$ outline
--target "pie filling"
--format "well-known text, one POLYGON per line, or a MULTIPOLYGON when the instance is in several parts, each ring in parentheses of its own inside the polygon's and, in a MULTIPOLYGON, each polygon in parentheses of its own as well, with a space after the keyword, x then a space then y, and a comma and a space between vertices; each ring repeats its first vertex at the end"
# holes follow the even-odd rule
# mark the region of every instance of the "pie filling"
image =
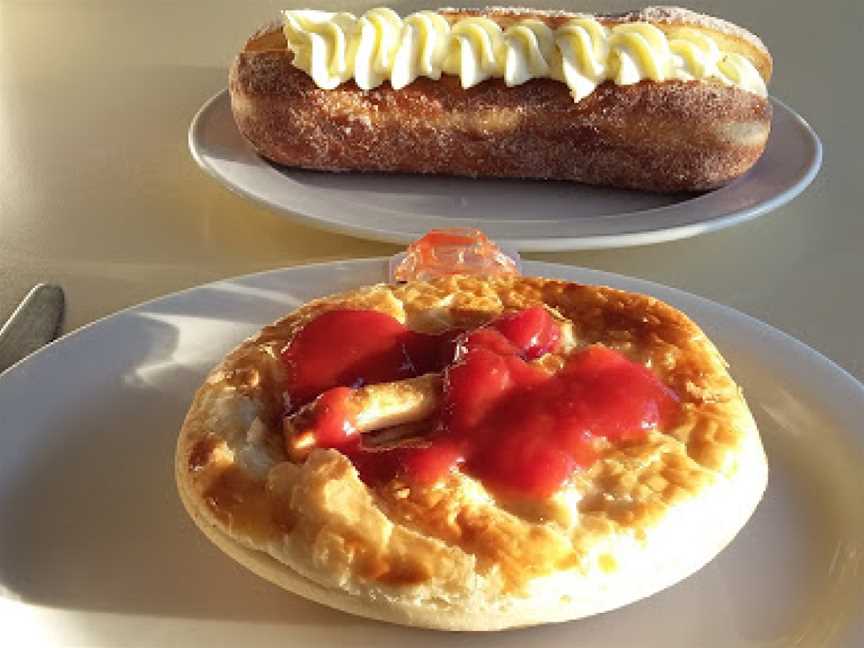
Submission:
POLYGON ((451 330, 437 336, 414 332, 386 314, 364 310, 335 310, 322 314, 305 325, 281 353, 290 375, 286 392, 286 448, 295 443, 296 427, 288 424, 302 408, 306 416, 305 432, 313 447, 338 449, 352 461, 364 482, 373 486, 398 478, 409 484, 430 485, 456 468, 480 480, 491 490, 522 498, 548 498, 577 470, 589 467, 598 456, 598 445, 638 442, 652 429, 669 429, 681 408, 677 396, 649 369, 598 343, 567 354, 556 370, 540 360, 548 354, 561 353, 559 325, 545 308, 537 307, 506 314, 475 330, 451 330), (397 394, 399 382, 429 374, 440 374, 440 392, 430 417, 424 409, 424 419, 382 431, 388 442, 373 441, 380 431, 359 430, 357 406, 351 395, 364 386, 391 383, 397 394))

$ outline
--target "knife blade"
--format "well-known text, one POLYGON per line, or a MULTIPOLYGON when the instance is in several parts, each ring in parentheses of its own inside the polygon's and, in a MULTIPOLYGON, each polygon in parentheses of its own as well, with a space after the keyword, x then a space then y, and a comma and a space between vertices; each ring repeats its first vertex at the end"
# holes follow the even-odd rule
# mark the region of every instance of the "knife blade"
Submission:
POLYGON ((65 297, 61 286, 49 284, 37 284, 27 294, 0 330, 0 373, 54 339, 60 333, 65 307, 65 297))

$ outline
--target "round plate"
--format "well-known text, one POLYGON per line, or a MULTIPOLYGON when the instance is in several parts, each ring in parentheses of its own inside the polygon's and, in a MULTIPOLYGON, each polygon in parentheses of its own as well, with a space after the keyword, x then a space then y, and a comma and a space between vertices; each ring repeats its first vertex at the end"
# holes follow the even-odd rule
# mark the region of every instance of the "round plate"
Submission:
POLYGON ((408 244, 430 229, 459 226, 480 228, 493 239, 523 251, 551 251, 631 246, 681 239, 743 222, 775 209, 794 198, 813 180, 822 162, 821 143, 811 128, 800 116, 775 98, 772 131, 765 153, 747 175, 720 189, 699 195, 687 194, 666 195, 595 187, 556 181, 455 178, 443 176, 337 173, 310 171, 277 166, 259 157, 237 129, 232 116, 227 91, 223 91, 208 101, 195 117, 189 131, 189 147, 194 158, 203 169, 227 187, 293 219, 330 230, 381 241, 408 244))
POLYGON ((527 273, 605 284, 652 294, 688 312, 710 334, 730 362, 761 427, 771 470, 767 495, 740 535, 708 566, 679 584, 638 603, 582 621, 502 633, 441 633, 411 629, 357 618, 305 601, 255 577, 212 546, 188 518, 174 489, 173 454, 178 431, 194 393, 208 370, 242 339, 312 297, 385 279, 385 260, 368 260, 291 268, 206 285, 129 309, 62 338, 0 376, 0 616, 8 645, 167 646, 245 645, 290 647, 344 645, 388 647, 417 646, 593 646, 688 647, 864 646, 864 510, 859 501, 864 488, 864 440, 861 423, 864 401, 863 386, 823 356, 782 333, 731 309, 669 288, 615 275, 549 264, 525 263, 527 273))

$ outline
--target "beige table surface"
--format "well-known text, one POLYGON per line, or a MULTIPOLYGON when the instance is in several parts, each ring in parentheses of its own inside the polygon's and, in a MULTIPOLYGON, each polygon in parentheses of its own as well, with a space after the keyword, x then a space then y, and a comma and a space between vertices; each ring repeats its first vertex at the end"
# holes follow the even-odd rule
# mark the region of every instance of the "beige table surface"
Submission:
MULTIPOLYGON (((229 276, 316 261, 392 254, 397 247, 327 233, 297 224, 234 195, 198 170, 187 151, 186 132, 193 114, 207 98, 225 86, 226 66, 247 35, 282 8, 278 1, 169 2, 0 0, 0 317, 4 319, 31 285, 42 280, 61 283, 68 297, 67 332, 126 306, 183 288, 229 276)), ((864 242, 861 89, 860 44, 864 7, 855 0, 821 2, 817 11, 811 1, 690 2, 690 6, 732 19, 760 34, 774 54, 776 74, 770 91, 810 120, 826 147, 824 167, 813 185, 796 200, 768 216, 734 228, 680 242, 619 250, 527 255, 532 258, 612 271, 676 286, 742 310, 803 340, 857 376, 864 379, 864 292, 864 242)), ((636 7, 634 2, 585 2, 568 6, 588 10, 636 7)), ((403 11, 424 5, 400 2, 390 5, 403 11)), ((357 11, 367 5, 341 2, 338 6, 357 11)))

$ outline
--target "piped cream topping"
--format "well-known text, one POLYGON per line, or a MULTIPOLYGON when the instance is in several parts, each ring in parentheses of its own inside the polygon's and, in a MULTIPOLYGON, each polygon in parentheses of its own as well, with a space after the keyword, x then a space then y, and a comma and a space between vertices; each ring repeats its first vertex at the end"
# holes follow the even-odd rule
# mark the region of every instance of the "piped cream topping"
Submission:
POLYGON ((512 87, 536 78, 550 78, 567 84, 576 102, 591 94, 604 81, 626 86, 645 80, 711 80, 766 96, 765 82, 752 62, 742 54, 723 52, 714 40, 698 29, 675 27, 666 32, 647 22, 622 23, 609 29, 590 16, 573 18, 554 30, 535 18, 520 20, 504 30, 491 18, 480 16, 465 17, 453 23, 434 11, 420 11, 402 19, 390 8, 375 8, 358 17, 346 12, 337 13, 314 10, 285 10, 283 30, 296 67, 307 73, 319 87, 330 90, 351 79, 362 89, 370 90, 388 81, 397 91, 423 76, 437 81, 442 73, 458 76, 466 90, 490 78, 499 78, 512 87))

